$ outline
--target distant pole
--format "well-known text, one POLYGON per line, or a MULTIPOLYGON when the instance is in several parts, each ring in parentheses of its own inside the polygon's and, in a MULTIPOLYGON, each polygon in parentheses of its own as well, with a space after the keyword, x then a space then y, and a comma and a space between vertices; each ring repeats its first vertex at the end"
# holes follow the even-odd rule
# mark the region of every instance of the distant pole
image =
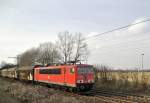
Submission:
POLYGON ((143 71, 144 63, 143 65, 144 59, 144 54, 141 54, 142 58, 142 69, 143 71))
POLYGON ((20 55, 19 55, 15 57, 7 57, 9 58, 13 58, 17 60, 17 69, 16 67, 17 71, 16 69, 17 73, 17 78, 19 78, 19 61, 20 55))

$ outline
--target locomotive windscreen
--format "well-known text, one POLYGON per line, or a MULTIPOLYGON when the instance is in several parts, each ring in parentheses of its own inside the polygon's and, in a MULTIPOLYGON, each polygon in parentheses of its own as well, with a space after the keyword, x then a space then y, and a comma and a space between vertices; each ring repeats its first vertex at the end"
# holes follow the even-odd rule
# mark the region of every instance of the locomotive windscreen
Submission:
POLYGON ((80 74, 93 73, 94 71, 94 70, 92 66, 84 66, 82 67, 78 67, 78 74, 80 74))

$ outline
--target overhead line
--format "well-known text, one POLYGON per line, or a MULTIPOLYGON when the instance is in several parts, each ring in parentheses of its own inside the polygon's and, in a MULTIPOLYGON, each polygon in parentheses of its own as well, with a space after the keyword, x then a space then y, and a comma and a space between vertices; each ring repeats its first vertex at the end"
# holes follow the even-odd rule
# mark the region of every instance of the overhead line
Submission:
POLYGON ((104 32, 99 34, 87 37, 84 39, 88 39, 93 37, 97 37, 101 35, 113 32, 119 30, 133 26, 139 24, 150 21, 150 18, 148 18, 148 19, 140 21, 141 22, 137 22, 133 24, 131 24, 117 28, 104 32))
MULTIPOLYGON (((119 43, 117 44, 123 44, 128 42, 132 42, 141 41, 145 40, 143 41, 148 40, 150 41, 150 40, 149 36, 150 38, 149 34, 146 38, 138 39, 128 41, 119 43)), ((148 33, 150 33, 149 31, 148 33)), ((93 44, 93 43, 92 42, 92 44, 93 44)))

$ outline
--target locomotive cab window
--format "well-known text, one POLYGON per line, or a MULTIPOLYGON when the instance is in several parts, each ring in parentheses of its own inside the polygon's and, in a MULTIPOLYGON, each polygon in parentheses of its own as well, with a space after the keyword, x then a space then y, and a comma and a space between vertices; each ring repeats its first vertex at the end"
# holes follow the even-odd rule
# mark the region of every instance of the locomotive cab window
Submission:
POLYGON ((90 73, 94 73, 94 70, 92 66, 88 66, 90 67, 78 67, 78 74, 83 74, 90 73))
POLYGON ((40 69, 39 73, 40 71, 40 74, 61 74, 61 69, 59 68, 55 68, 53 69, 40 69))

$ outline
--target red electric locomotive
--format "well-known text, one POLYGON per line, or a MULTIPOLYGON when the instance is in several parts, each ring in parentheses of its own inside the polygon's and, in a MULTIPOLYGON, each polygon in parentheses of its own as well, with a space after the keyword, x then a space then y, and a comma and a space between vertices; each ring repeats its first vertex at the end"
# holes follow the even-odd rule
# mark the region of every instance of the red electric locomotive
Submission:
POLYGON ((94 72, 93 67, 92 65, 82 64, 78 64, 74 65, 65 65, 55 66, 39 67, 34 68, 34 81, 40 82, 47 83, 50 85, 56 85, 62 87, 64 87, 70 89, 70 88, 73 89, 83 91, 83 90, 87 90, 91 89, 94 83, 94 72))

